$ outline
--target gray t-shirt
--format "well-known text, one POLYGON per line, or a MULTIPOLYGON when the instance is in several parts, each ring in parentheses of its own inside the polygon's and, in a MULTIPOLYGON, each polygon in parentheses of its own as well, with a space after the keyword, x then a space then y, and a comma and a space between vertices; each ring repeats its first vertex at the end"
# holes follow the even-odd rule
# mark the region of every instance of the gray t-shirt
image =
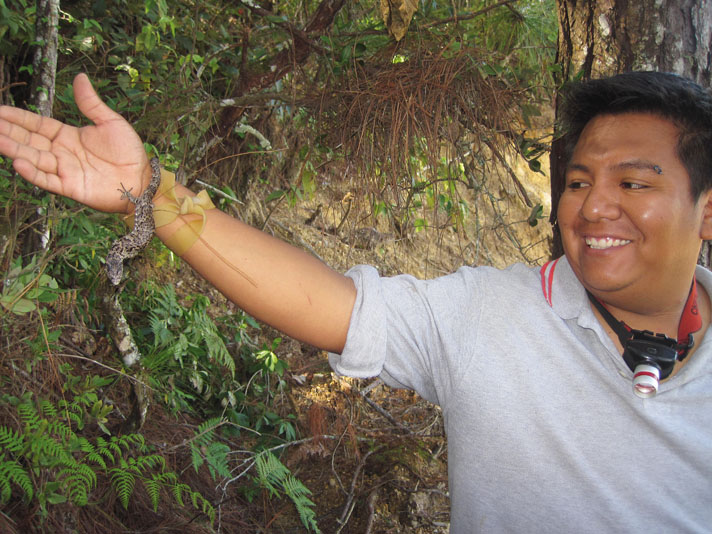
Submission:
MULTIPOLYGON (((564 257, 543 270, 518 264, 504 270, 465 267, 450 275, 424 282, 407 275, 381 279, 374 268, 360 265, 347 273, 355 282, 358 293, 343 354, 330 354, 331 365, 337 373, 357 377, 380 376, 390 386, 411 388, 443 409, 448 444, 451 533, 496 532, 596 533, 629 532, 712 532, 712 350, 710 336, 696 340, 698 348, 678 374, 661 384, 657 395, 646 400, 633 395, 632 374, 591 310, 586 294, 564 257)), ((712 273, 699 267, 697 281, 712 296, 712 273)))

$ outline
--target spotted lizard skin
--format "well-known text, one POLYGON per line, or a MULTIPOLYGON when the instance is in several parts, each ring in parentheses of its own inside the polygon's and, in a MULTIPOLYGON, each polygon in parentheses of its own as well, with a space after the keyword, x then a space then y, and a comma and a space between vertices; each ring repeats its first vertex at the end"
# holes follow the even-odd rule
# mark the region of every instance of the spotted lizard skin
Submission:
POLYGON ((116 286, 120 283, 123 275, 123 262, 136 256, 144 249, 153 236, 155 229, 152 200, 160 184, 161 172, 158 158, 151 158, 150 163, 152 173, 149 185, 139 197, 134 197, 129 190, 123 189, 122 196, 135 204, 134 219, 134 226, 130 233, 114 241, 105 261, 105 268, 107 276, 111 283, 116 286))

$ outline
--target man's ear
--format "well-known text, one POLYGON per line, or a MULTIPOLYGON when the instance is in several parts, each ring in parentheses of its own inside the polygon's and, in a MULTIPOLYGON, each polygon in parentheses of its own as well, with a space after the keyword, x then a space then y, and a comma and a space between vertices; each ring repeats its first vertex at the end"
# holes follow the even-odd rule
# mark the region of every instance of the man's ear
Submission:
POLYGON ((701 194, 698 202, 703 204, 702 206, 703 210, 702 215, 702 222, 700 230, 700 236, 702 240, 712 240, 712 189, 701 194))

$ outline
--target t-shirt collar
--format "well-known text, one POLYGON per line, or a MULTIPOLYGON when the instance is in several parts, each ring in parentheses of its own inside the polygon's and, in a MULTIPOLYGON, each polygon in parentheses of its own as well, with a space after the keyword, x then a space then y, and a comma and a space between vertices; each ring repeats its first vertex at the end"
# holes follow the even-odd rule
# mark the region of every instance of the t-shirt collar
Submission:
MULTIPOLYGON (((598 323, 592 311, 584 288, 576 276, 566 257, 562 256, 543 265, 540 272, 542 283, 542 291, 545 299, 555 312, 564 320, 578 318, 578 325, 585 327, 590 327, 594 324, 598 323)), ((698 265, 695 274, 698 283, 712 298, 712 271, 698 265)))
POLYGON ((583 310, 590 310, 585 290, 573 271, 566 257, 562 256, 543 265, 540 272, 542 285, 542 292, 545 299, 552 308, 562 319, 566 320, 581 316, 583 310))

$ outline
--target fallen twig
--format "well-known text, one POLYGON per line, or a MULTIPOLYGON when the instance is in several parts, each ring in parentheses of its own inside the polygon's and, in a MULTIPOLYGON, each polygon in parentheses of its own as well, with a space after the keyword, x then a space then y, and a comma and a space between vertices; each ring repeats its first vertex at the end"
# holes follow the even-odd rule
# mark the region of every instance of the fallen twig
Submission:
POLYGON ((355 506, 354 497, 357 480, 369 456, 375 452, 376 452, 384 447, 380 446, 369 451, 364 455, 356 468, 352 477, 352 480, 350 488, 341 516, 337 521, 340 525, 334 534, 339 534, 348 521, 355 506))

